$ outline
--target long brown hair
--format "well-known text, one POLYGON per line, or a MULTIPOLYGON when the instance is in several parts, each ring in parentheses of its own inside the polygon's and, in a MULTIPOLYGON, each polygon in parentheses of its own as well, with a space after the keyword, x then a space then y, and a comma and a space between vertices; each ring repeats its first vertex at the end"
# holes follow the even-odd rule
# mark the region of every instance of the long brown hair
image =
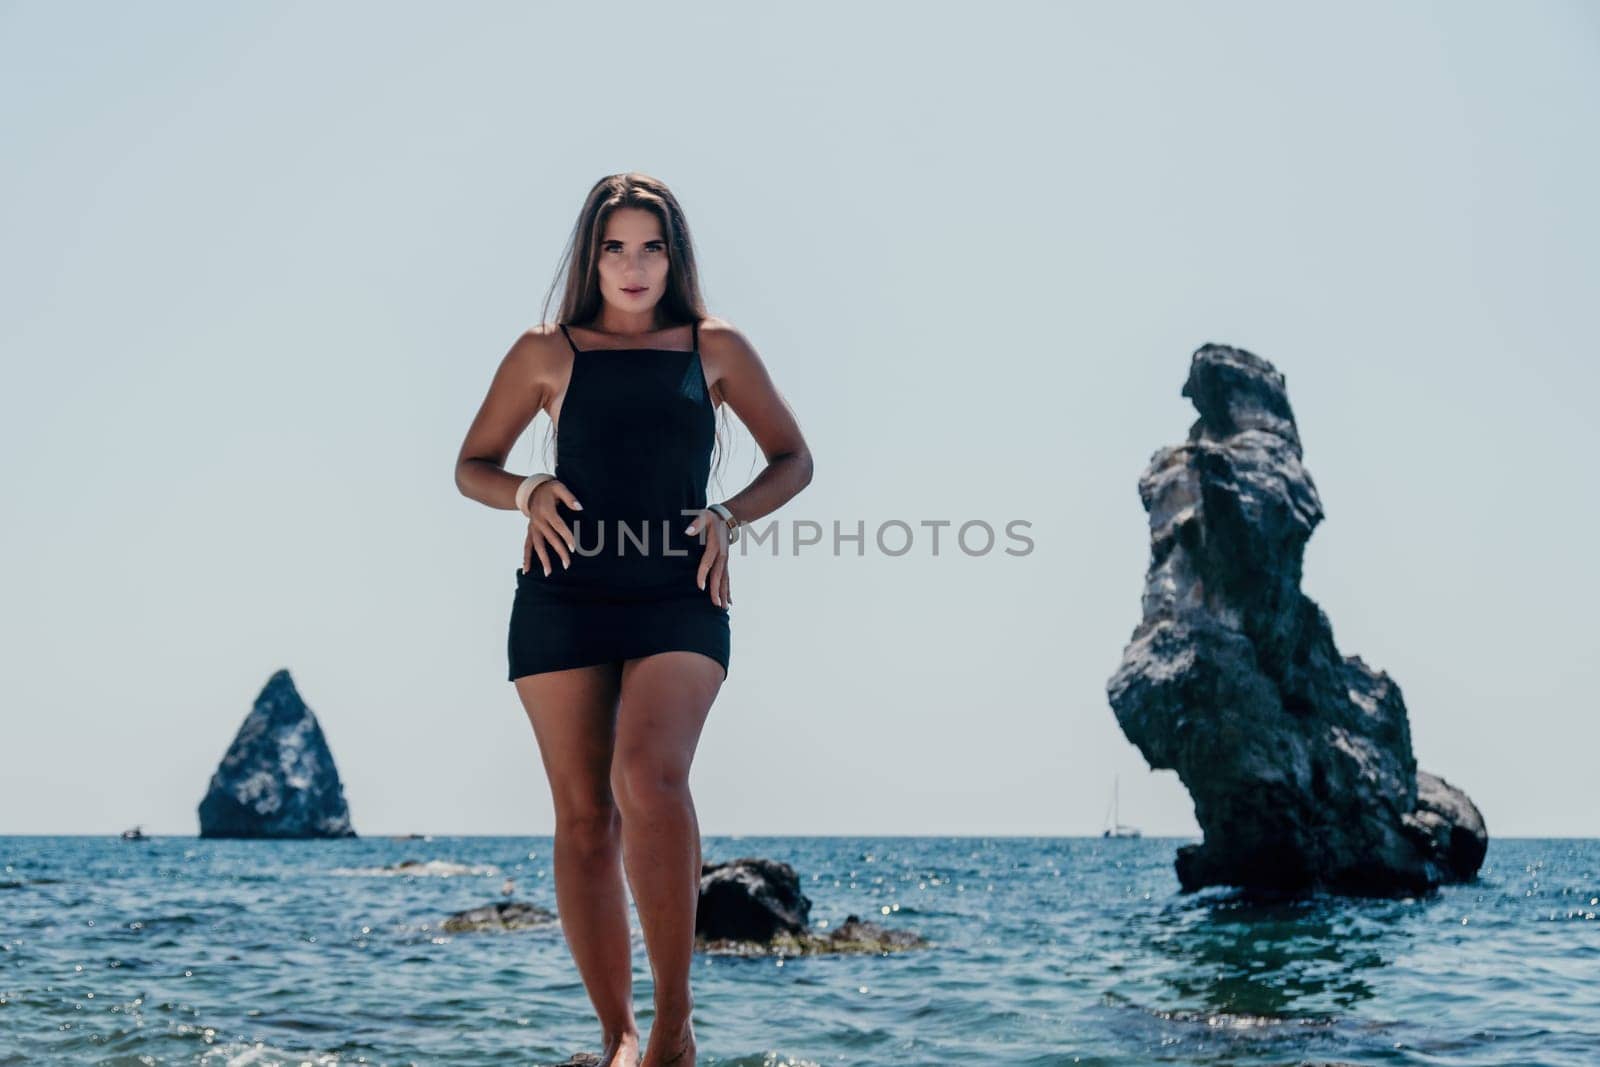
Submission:
MULTIPOLYGON (((549 322, 549 306, 558 284, 566 278, 556 323, 586 327, 598 317, 603 305, 598 276, 600 247, 610 213, 621 208, 639 208, 656 214, 670 254, 665 291, 656 306, 658 328, 702 322, 708 314, 701 290, 693 245, 687 220, 675 196, 662 180, 636 171, 603 176, 588 192, 545 298, 541 319, 549 322)), ((721 465, 722 433, 717 430, 714 452, 718 458, 714 470, 721 465)), ((546 435, 546 446, 553 446, 554 423, 546 435)), ((726 426, 726 411, 720 420, 726 426)))

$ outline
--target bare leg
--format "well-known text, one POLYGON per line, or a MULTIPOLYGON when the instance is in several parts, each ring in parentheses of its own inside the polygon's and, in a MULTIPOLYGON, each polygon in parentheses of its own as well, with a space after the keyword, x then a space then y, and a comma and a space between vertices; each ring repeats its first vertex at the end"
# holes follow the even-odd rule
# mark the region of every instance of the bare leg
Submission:
POLYGON ((639 1054, 639 1033, 632 1007, 630 927, 622 872, 620 814, 610 790, 610 768, 621 673, 616 663, 524 676, 514 681, 535 734, 553 797, 556 820, 553 863, 559 919, 568 945, 602 1027, 601 1067, 637 1067, 639 1054))
POLYGON ((726 674, 720 664, 699 652, 671 651, 624 661, 612 773, 612 790, 622 814, 624 864, 644 934, 654 980, 655 1015, 642 1067, 694 1067, 696 1061, 691 1019, 693 1004, 690 981, 701 863, 698 821, 688 786, 688 773, 703 725, 726 674))

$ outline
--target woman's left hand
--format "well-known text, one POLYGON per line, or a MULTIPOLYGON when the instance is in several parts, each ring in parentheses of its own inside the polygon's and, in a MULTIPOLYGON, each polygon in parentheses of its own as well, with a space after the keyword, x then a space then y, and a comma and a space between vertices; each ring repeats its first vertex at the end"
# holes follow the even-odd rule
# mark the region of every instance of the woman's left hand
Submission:
POLYGON ((726 523, 719 514, 709 509, 702 509, 688 526, 686 532, 692 536, 708 530, 710 535, 704 538, 705 546, 697 573, 697 583, 700 589, 709 589, 712 601, 719 606, 731 605, 730 584, 728 569, 730 533, 726 523))

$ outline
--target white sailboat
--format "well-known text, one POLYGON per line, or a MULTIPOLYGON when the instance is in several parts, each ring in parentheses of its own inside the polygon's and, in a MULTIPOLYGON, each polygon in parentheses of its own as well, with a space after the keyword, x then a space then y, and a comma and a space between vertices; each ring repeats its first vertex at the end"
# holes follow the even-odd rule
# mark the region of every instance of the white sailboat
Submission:
POLYGON ((1106 827, 1103 831, 1102 838, 1141 838, 1141 832, 1138 828, 1120 823, 1119 818, 1117 779, 1114 774, 1113 787, 1113 794, 1106 827))

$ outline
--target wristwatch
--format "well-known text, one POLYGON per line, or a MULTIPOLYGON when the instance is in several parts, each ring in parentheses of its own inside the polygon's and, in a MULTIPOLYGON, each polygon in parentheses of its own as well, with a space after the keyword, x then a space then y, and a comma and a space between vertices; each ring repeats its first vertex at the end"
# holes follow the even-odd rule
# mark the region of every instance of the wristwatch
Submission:
POLYGON ((735 543, 738 538, 738 528, 741 524, 739 520, 733 516, 730 510, 722 503, 709 504, 707 508, 722 517, 730 533, 729 543, 735 543))

